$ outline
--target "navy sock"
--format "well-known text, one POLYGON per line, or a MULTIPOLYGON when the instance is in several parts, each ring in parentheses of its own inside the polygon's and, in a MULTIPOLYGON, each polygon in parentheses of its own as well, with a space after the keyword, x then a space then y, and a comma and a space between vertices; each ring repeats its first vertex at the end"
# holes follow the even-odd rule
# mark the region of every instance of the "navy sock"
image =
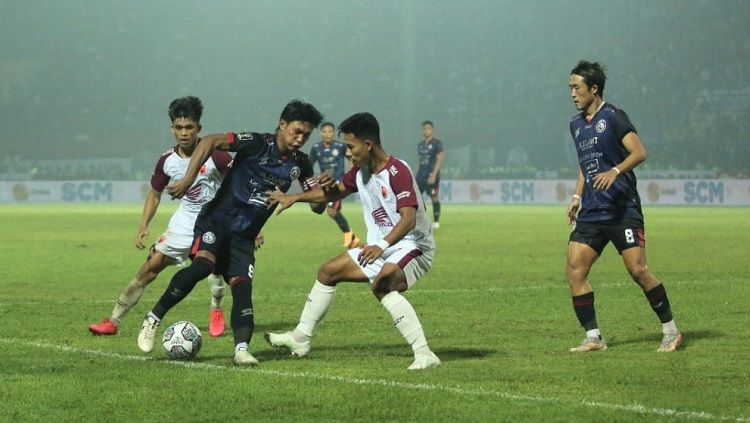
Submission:
POLYGON ((440 201, 432 202, 433 206, 433 221, 435 222, 439 222, 440 217, 441 213, 441 205, 440 201))
POLYGON ((252 300, 252 280, 246 276, 233 279, 230 284, 232 292, 233 302, 231 314, 231 326, 233 330, 235 345, 242 342, 250 343, 254 328, 254 314, 252 300))
POLYGON ((343 233, 344 232, 348 232, 350 231, 350 227, 346 218, 339 212, 333 218, 343 233))
POLYGON ((593 291, 586 294, 572 297, 573 307, 580 324, 586 331, 599 328, 596 320, 596 315, 594 305, 594 293, 593 291))
POLYGON ((664 286, 661 283, 646 293, 645 294, 652 308, 659 318, 662 324, 673 320, 670 303, 664 286))
POLYGON ((162 319, 166 313, 188 295, 197 283, 212 273, 214 268, 214 263, 203 257, 196 257, 190 266, 179 271, 172 278, 166 290, 152 310, 153 314, 162 319))

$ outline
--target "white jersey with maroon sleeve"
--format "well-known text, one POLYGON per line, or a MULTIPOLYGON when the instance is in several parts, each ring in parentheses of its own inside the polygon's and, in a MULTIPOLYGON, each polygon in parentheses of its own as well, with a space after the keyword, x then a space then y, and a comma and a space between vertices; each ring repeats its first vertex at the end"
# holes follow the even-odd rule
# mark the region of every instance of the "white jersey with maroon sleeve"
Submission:
MULTIPOLYGON (((208 159, 200 169, 196 179, 180 201, 180 205, 169 221, 168 230, 170 232, 188 236, 192 238, 194 225, 197 217, 203 206, 213 199, 224 177, 228 171, 232 158, 228 153, 216 150, 208 159)), ((151 179, 151 187, 156 191, 161 192, 172 182, 184 177, 191 157, 183 158, 178 153, 178 147, 174 146, 163 154, 158 161, 154 174, 151 179)))
POLYGON ((374 245, 385 237, 401 219, 398 210, 403 207, 411 206, 416 208, 416 226, 402 240, 411 242, 424 253, 432 252, 435 248, 430 221, 426 213, 426 209, 418 190, 412 171, 404 161, 391 156, 382 169, 375 174, 371 174, 369 170, 352 167, 344 177, 344 184, 347 190, 359 193, 367 229, 367 245, 374 245))

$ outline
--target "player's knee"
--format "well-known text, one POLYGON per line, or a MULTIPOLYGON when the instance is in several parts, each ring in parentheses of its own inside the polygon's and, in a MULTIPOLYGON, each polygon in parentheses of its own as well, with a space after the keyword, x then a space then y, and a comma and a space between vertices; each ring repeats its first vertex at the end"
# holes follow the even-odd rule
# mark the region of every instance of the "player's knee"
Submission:
POLYGON ((629 273, 635 282, 639 283, 644 280, 645 280, 649 273, 649 271, 646 265, 641 263, 635 263, 637 264, 626 265, 627 269, 629 273))
POLYGON ((566 265, 566 273, 568 280, 571 284, 573 283, 582 282, 586 278, 588 271, 586 267, 578 263, 568 261, 566 265))

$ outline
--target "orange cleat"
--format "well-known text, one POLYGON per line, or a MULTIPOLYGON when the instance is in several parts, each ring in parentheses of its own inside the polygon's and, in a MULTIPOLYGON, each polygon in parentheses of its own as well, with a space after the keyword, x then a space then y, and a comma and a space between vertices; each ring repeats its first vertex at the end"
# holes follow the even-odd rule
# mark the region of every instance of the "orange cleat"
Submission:
POLYGON ((95 335, 116 335, 119 329, 112 322, 109 318, 105 318, 101 323, 93 323, 88 326, 90 332, 95 335))
POLYGON ((213 337, 218 337, 222 335, 225 330, 225 322, 224 315, 222 310, 210 310, 209 319, 209 334, 213 337))

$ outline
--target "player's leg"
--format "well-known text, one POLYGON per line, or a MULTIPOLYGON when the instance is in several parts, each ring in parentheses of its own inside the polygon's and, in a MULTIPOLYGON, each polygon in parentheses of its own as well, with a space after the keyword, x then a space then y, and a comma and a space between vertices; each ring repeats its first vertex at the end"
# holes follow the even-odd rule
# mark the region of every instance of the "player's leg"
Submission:
POLYGON ((178 260, 173 257, 168 256, 152 247, 146 260, 139 269, 136 274, 121 293, 113 309, 111 316, 100 323, 94 323, 89 325, 89 331, 94 334, 99 335, 113 335, 117 333, 118 328, 126 314, 138 303, 144 292, 146 285, 153 281, 160 272, 169 265, 177 264, 178 260))
POLYGON ((308 296, 302 311, 298 325, 293 331, 284 333, 266 333, 265 338, 273 346, 286 348, 290 350, 293 356, 302 357, 308 354, 310 350, 310 342, 316 327, 326 313, 333 301, 337 284, 344 281, 359 282, 366 282, 370 280, 358 263, 352 258, 353 253, 355 258, 361 249, 354 248, 337 256, 320 266, 316 280, 308 296))
POLYGON ((395 326, 402 336, 412 348, 414 355, 414 362, 409 366, 409 370, 420 370, 440 366, 440 360, 429 348, 421 323, 413 306, 401 293, 405 291, 415 283, 431 266, 431 256, 423 256, 419 250, 408 248, 405 244, 403 248, 397 250, 387 258, 380 271, 373 280, 371 287, 373 293, 390 315, 395 326))
POLYGON ((233 361, 237 365, 254 366, 259 364, 257 359, 249 352, 249 346, 254 330, 254 316, 252 296, 252 286, 255 262, 254 251, 255 237, 247 234, 231 233, 231 243, 227 251, 226 268, 226 274, 232 294, 232 305, 230 323, 232 330, 235 344, 233 361))
POLYGON ((212 274, 207 277, 207 281, 211 294, 211 304, 209 314, 209 334, 214 337, 220 336, 224 333, 226 324, 222 307, 222 303, 225 293, 225 289, 226 285, 224 280, 220 275, 212 274))
POLYGON ((673 352, 683 343, 683 337, 677 327, 672 315, 671 306, 665 287, 648 268, 646 260, 645 247, 645 240, 642 223, 622 228, 622 236, 618 239, 613 241, 621 253, 625 266, 633 279, 642 289, 650 305, 661 322, 663 337, 658 352, 673 352))
POLYGON ((571 292, 573 309, 580 324, 586 332, 586 337, 580 345, 571 349, 570 352, 585 352, 606 349, 606 344, 601 335, 596 319, 594 290, 588 280, 588 275, 591 268, 603 250, 608 240, 596 225, 579 222, 575 230, 571 233, 568 248, 566 264, 566 273, 571 292))
POLYGON ((441 214, 441 206, 439 192, 439 178, 434 184, 430 185, 428 190, 432 202, 433 212, 433 228, 436 229, 440 227, 439 221, 441 214))

